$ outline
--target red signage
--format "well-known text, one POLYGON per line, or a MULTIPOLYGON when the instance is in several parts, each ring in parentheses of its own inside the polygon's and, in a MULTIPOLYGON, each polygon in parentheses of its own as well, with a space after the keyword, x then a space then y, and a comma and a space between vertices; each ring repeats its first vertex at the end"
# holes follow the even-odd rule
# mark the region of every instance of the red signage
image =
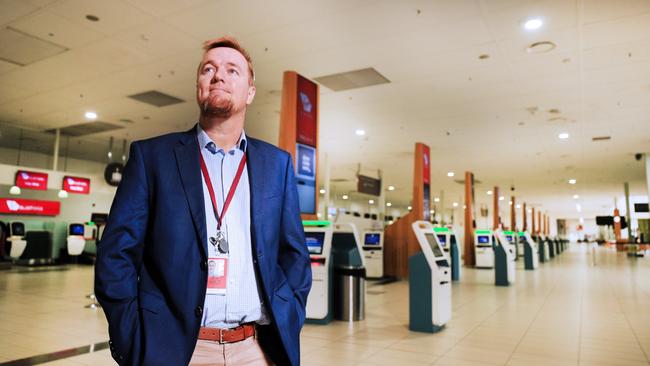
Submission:
POLYGON ((47 190, 48 174, 44 173, 19 170, 16 174, 15 183, 18 187, 27 189, 42 190, 47 190))
POLYGON ((58 201, 30 200, 26 199, 0 198, 0 214, 28 215, 49 216, 57 216, 60 212, 60 202, 58 201))
POLYGON ((317 100, 317 85, 311 81, 299 75, 298 74, 297 87, 297 128, 296 142, 314 147, 316 147, 317 135, 317 115, 318 111, 317 100))
POLYGON ((89 194, 90 190, 90 179, 86 178, 77 177, 69 176, 65 176, 63 179, 63 190, 64 190, 70 193, 85 194, 89 194))
POLYGON ((424 144, 423 149, 423 183, 425 184, 429 184, 430 182, 430 150, 428 146, 424 144))

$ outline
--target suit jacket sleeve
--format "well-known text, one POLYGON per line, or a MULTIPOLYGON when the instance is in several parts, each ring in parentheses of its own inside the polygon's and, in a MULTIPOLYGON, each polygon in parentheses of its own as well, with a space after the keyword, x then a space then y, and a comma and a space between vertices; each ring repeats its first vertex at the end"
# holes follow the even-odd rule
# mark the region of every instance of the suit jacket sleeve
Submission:
POLYGON ((111 353, 114 359, 121 365, 138 365, 141 339, 141 335, 138 306, 138 276, 141 263, 149 213, 148 189, 144 161, 139 144, 133 143, 130 150, 130 157, 123 172, 123 176, 115 196, 103 236, 97 247, 97 257, 95 275, 95 294, 103 308, 108 321, 111 353))
POLYGON ((301 314, 304 320, 307 297, 311 287, 312 279, 310 257, 305 242, 303 226, 301 221, 297 189, 292 160, 291 156, 287 154, 287 163, 285 172, 286 176, 281 228, 280 237, 280 250, 278 259, 281 266, 300 306, 301 314))

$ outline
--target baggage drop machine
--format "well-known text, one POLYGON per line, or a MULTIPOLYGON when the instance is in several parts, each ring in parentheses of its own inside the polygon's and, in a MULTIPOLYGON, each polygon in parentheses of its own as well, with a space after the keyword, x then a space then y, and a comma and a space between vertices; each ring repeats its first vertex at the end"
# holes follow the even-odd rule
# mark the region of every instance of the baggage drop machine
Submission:
POLYGON ((519 247, 517 234, 515 232, 511 231, 503 231, 504 234, 509 243, 514 247, 515 251, 515 260, 518 260, 519 256, 520 256, 519 251, 519 247))
POLYGON ((499 230, 494 231, 495 240, 494 252, 495 284, 497 286, 507 286, 514 284, 515 280, 516 266, 515 267, 516 251, 516 247, 510 243, 503 231, 499 230))
POLYGON ((475 266, 478 268, 486 268, 490 269, 494 267, 493 233, 489 230, 476 230, 474 237, 475 254, 476 262, 475 266))
POLYGON ((431 224, 426 221, 416 221, 411 225, 422 251, 409 257, 409 329, 415 331, 433 333, 441 330, 451 318, 451 274, 449 258, 440 244, 431 224))
POLYGON ((527 270, 533 270, 539 267, 539 248, 537 242, 534 241, 528 232, 518 232, 519 239, 519 243, 522 243, 524 250, 524 268, 527 270))
POLYGON ((437 237, 439 243, 447 255, 451 263, 451 275, 452 281, 460 281, 460 266, 461 254, 457 242, 457 238, 453 229, 445 227, 438 227, 433 229, 437 237))
POLYGON ((306 244, 310 254, 312 277, 312 286, 307 299, 306 312, 306 323, 327 324, 332 320, 333 296, 333 267, 331 258, 332 226, 329 221, 303 221, 306 244))

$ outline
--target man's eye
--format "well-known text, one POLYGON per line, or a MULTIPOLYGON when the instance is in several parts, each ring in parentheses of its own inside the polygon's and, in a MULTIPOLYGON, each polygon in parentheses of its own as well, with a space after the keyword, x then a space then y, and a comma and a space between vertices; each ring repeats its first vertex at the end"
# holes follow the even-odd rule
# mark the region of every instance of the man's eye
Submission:
POLYGON ((203 69, 203 73, 209 73, 214 71, 214 68, 212 66, 208 66, 203 69))
POLYGON ((231 69, 230 68, 229 73, 235 75, 239 75, 239 72, 235 69, 231 69))

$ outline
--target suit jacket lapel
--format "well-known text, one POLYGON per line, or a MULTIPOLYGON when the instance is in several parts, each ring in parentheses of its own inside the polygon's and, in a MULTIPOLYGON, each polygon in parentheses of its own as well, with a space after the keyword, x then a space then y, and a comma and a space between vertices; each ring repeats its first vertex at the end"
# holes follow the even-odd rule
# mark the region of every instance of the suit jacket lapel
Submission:
POLYGON ((263 204, 263 185, 265 173, 264 169, 266 165, 264 162, 265 156, 259 151, 259 147, 256 140, 247 136, 247 150, 246 150, 251 202, 251 235, 253 244, 253 248, 257 251, 258 256, 263 253, 264 248, 259 244, 264 242, 261 227, 263 221, 261 215, 263 204))
POLYGON ((196 129, 194 128, 182 135, 178 145, 174 149, 175 156, 185 195, 188 202, 195 229, 200 240, 199 246, 205 258, 207 258, 207 234, 204 199, 198 154, 199 152, 198 143, 196 137, 196 129))

